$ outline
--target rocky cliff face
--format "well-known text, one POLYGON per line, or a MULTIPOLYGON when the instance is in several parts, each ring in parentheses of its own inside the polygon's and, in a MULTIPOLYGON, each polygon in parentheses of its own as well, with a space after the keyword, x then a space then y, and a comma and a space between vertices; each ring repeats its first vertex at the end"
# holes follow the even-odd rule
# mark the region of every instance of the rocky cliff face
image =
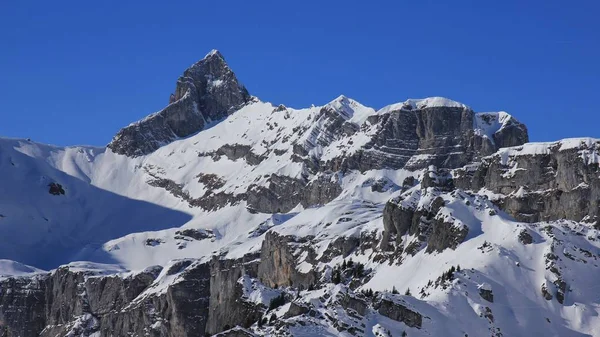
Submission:
POLYGON ((213 335, 237 326, 249 327, 261 319, 266 306, 244 300, 245 290, 241 281, 245 277, 263 280, 267 284, 277 287, 276 281, 283 286, 292 282, 311 284, 315 282, 315 274, 299 274, 294 267, 296 258, 292 256, 289 239, 271 233, 265 241, 260 256, 249 254, 240 259, 220 259, 216 257, 208 263, 192 260, 176 260, 164 267, 157 266, 138 273, 118 273, 118 269, 107 272, 102 265, 90 264, 74 264, 61 267, 51 273, 25 277, 12 277, 0 279, 0 336, 149 336, 164 337, 213 335))
POLYGON ((500 150, 497 154, 486 158, 479 164, 455 171, 455 184, 460 188, 478 191, 484 188, 496 194, 495 197, 503 209, 521 221, 533 222, 566 219, 586 222, 594 224, 598 222, 600 202, 600 186, 597 155, 600 145, 595 139, 571 139, 553 143, 526 144, 520 147, 500 150))
POLYGON ((62 267, 48 274, 31 277, 13 278, 4 279, 0 287, 2 294, 0 298, 0 318, 7 336, 89 336, 95 333, 98 336, 132 335, 143 336, 200 336, 204 333, 208 312, 209 286, 210 271, 208 265, 187 261, 176 261, 164 269, 160 267, 150 268, 142 272, 123 275, 103 275, 104 271, 98 271, 95 265, 73 265, 62 267), (165 285, 162 281, 167 278, 175 278, 176 282, 165 285), (15 317, 15 311, 26 313, 26 317, 15 317))
POLYGON ((384 108, 370 118, 368 122, 372 123, 377 130, 371 140, 364 145, 361 150, 352 156, 334 158, 328 166, 336 170, 340 169, 345 170, 357 169, 363 171, 388 168, 397 169, 404 168, 412 170, 422 169, 432 165, 442 168, 457 168, 491 154, 502 147, 521 145, 528 141, 527 128, 507 113, 502 115, 489 113, 476 114, 469 107, 453 102, 447 102, 432 98, 415 102, 409 101, 384 108))
POLYGON ((170 103, 166 108, 124 128, 118 132, 108 146, 112 150, 116 153, 134 157, 151 153, 160 147, 177 139, 189 136, 203 129, 208 122, 220 120, 233 112, 242 105, 248 102, 251 98, 247 91, 238 81, 235 75, 227 65, 222 55, 217 51, 213 50, 203 59, 188 68, 178 80, 175 91, 170 103))

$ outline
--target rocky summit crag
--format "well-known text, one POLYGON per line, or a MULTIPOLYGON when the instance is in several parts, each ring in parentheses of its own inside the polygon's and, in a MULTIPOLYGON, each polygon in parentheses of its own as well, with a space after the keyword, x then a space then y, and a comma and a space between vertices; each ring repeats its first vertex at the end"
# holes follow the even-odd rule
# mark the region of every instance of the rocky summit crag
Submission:
POLYGON ((112 150, 116 153, 132 156, 139 156, 151 153, 162 145, 167 144, 179 138, 186 137, 200 131, 210 122, 220 120, 227 116, 245 103, 249 102, 251 98, 247 91, 238 81, 235 75, 227 65, 222 55, 214 49, 205 58, 189 67, 177 81, 175 92, 171 97, 169 104, 166 108, 120 130, 108 146, 112 150))
POLYGON ((200 336, 595 336, 600 329, 600 299, 596 282, 600 275, 600 140, 589 138, 568 139, 547 143, 530 143, 526 126, 506 112, 476 112, 464 104, 440 97, 411 99, 375 110, 343 95, 322 106, 299 109, 259 101, 242 86, 219 52, 213 51, 182 74, 166 108, 120 130, 107 147, 56 147, 19 139, 0 139, 0 254, 0 296, 0 336, 84 336, 88 337, 141 336, 167 337, 200 336))

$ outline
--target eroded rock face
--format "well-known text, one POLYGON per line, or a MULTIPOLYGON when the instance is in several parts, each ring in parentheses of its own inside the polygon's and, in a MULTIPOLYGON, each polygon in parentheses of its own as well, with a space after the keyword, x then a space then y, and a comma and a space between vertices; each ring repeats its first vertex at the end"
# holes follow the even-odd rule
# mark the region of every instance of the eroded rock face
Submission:
POLYGON ((313 271, 306 273, 302 273, 296 269, 296 261, 297 257, 292 254, 293 250, 290 246, 293 242, 292 238, 282 236, 274 232, 268 232, 262 244, 260 259, 261 262, 258 269, 258 277, 262 283, 270 287, 287 286, 301 287, 306 289, 317 281, 317 274, 313 271))
POLYGON ((483 288, 480 288, 479 291, 480 296, 487 301, 492 303, 494 302, 494 298, 492 290, 483 288))
POLYGON ((420 193, 431 193, 430 202, 419 206, 415 203, 404 199, 402 196, 387 202, 383 212, 384 234, 382 239, 381 248, 386 251, 390 240, 394 235, 398 244, 401 240, 401 236, 407 234, 414 235, 418 235, 420 240, 427 243, 428 247, 428 252, 437 251, 441 251, 447 248, 455 248, 465 237, 466 233, 440 218, 435 217, 444 205, 444 200, 440 197, 435 195, 438 193, 436 189, 423 189, 420 193))
POLYGON ((222 260, 215 258, 211 263, 211 276, 210 301, 206 331, 209 334, 214 334, 232 327, 239 325, 246 328, 256 322, 262 315, 260 308, 250 303, 245 302, 241 299, 243 294, 242 285, 237 281, 244 275, 248 275, 255 278, 257 275, 258 264, 255 256, 250 256, 239 260, 222 260))
POLYGON ((0 315, 10 336, 52 336, 74 334, 86 336, 96 332, 100 336, 108 336, 143 335, 161 337, 188 336, 200 336, 204 333, 208 311, 210 270, 208 264, 190 263, 188 266, 182 265, 177 271, 180 281, 171 285, 163 292, 144 292, 153 287, 153 283, 161 271, 161 267, 155 267, 124 277, 116 275, 98 275, 93 271, 75 269, 68 267, 62 267, 51 273, 29 277, 7 278, 0 281, 0 315))
POLYGON ((600 178, 597 157, 600 146, 596 141, 588 139, 575 139, 552 143, 531 143, 520 147, 505 149, 490 157, 485 158, 479 166, 455 170, 455 184, 459 187, 476 191, 485 188, 502 196, 497 202, 504 210, 520 221, 533 222, 566 219, 591 223, 597 223, 600 215, 600 178))
POLYGON ((376 306, 379 314, 380 314, 394 320, 405 323, 407 326, 415 328, 421 328, 423 318, 421 314, 408 308, 408 307, 397 302, 386 299, 382 299, 376 306))
POLYGON ((309 207, 317 205, 323 205, 335 199, 343 191, 338 181, 337 175, 333 174, 325 174, 319 176, 308 184, 304 190, 302 200, 301 202, 304 207, 309 207))
POLYGON ((306 184, 303 180, 272 174, 269 179, 268 186, 261 186, 253 185, 249 187, 247 194, 247 200, 248 208, 254 211, 265 213, 283 213, 288 212, 300 203, 303 197, 303 189, 306 184))
POLYGON ((352 295, 348 294, 344 294, 340 301, 340 305, 347 310, 353 310, 361 316, 365 316, 369 307, 368 303, 364 300, 352 295))
POLYGON ((212 51, 205 58, 188 68, 178 80, 172 103, 162 110, 128 126, 120 130, 108 146, 113 152, 133 157, 149 154, 163 145, 171 142, 179 138, 186 137, 203 129, 207 122, 222 119, 245 103, 249 102, 251 98, 247 91, 238 81, 235 75, 227 65, 222 55, 217 51, 212 51))
POLYGON ((45 299, 46 281, 47 275, 42 276, 9 278, 0 280, 0 323, 0 336, 16 336, 29 337, 38 336, 40 331, 46 326, 46 303, 45 299))
POLYGON ((453 223, 443 221, 442 219, 437 218, 433 220, 434 224, 431 233, 427 242, 427 252, 435 252, 433 251, 441 252, 447 248, 456 249, 460 243, 464 241, 468 233, 468 228, 464 227, 458 227, 453 223))
POLYGON ((520 145, 528 141, 528 135, 526 127, 510 116, 510 120, 504 121, 501 127, 491 136, 493 140, 479 130, 481 117, 466 106, 461 107, 435 106, 429 107, 425 106, 417 107, 406 105, 389 110, 370 121, 378 124, 378 130, 373 139, 366 144, 363 149, 350 156, 337 158, 326 165, 329 169, 340 170, 357 169, 361 171, 384 168, 417 170, 433 165, 442 168, 458 168, 493 153, 501 147, 520 145))

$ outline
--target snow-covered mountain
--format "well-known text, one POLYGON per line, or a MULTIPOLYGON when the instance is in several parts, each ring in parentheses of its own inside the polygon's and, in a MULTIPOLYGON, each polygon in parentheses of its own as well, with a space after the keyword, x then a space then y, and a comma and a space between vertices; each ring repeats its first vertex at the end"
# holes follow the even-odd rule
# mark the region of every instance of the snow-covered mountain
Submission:
POLYGON ((600 140, 585 138, 545 143, 528 143, 527 127, 506 112, 476 113, 464 104, 440 97, 411 99, 376 110, 343 95, 322 106, 299 109, 263 102, 247 93, 219 52, 213 51, 182 74, 166 108, 122 129, 106 148, 50 146, 23 139, 0 139, 0 259, 0 303, 0 336, 182 336, 326 335, 367 336, 595 336, 600 330, 598 285, 600 172, 598 168, 600 140))

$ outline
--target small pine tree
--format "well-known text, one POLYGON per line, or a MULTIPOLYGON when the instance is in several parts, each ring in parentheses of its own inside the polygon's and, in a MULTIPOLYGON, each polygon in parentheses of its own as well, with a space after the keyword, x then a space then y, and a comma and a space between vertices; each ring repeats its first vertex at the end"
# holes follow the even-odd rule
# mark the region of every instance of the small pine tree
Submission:
POLYGON ((275 313, 273 313, 270 318, 269 320, 269 324, 271 324, 275 323, 275 322, 277 319, 277 317, 275 313))
POLYGON ((399 294, 399 293, 395 286, 393 286, 392 293, 393 294, 399 294))
POLYGON ((347 263, 347 267, 350 268, 354 267, 353 266, 353 262, 352 258, 350 258, 347 263))
POLYGON ((332 274, 332 283, 337 284, 339 284, 341 281, 341 274, 339 270, 335 268, 332 274))
POLYGON ((403 331, 402 336, 403 337, 407 337, 408 336, 406 331, 403 331))
POLYGON ((454 279, 454 274, 456 270, 457 269, 453 266, 448 270, 448 274, 447 279, 450 281, 454 279))
POLYGON ((343 262, 341 266, 341 267, 344 271, 347 267, 347 265, 346 260, 343 260, 343 262))
POLYGON ((410 293, 410 288, 407 288, 406 292, 405 293, 406 296, 412 296, 411 291, 410 293))
POLYGON ((354 271, 354 276, 357 277, 361 277, 363 275, 364 271, 364 265, 361 263, 357 263, 355 268, 354 271))
POLYGON ((259 317, 259 318, 257 322, 257 325, 260 329, 263 325, 263 316, 259 317))
POLYGON ((456 271, 459 272, 461 271, 461 269, 460 265, 457 265, 456 271))

